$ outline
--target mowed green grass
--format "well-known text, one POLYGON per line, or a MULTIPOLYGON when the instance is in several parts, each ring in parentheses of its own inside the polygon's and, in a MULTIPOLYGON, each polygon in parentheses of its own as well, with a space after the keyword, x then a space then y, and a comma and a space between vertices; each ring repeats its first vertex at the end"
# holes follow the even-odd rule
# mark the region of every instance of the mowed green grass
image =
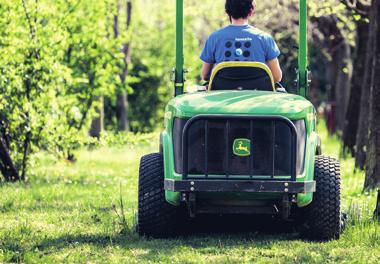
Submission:
MULTIPOLYGON (((343 184, 343 199, 344 207, 351 219, 340 240, 323 243, 310 242, 302 240, 295 234, 271 234, 247 230, 239 233, 200 233, 176 239, 166 240, 152 240, 138 237, 134 231, 135 215, 137 207, 137 180, 139 159, 145 153, 157 151, 157 143, 136 147, 112 148, 103 148, 91 151, 85 150, 79 152, 77 163, 56 162, 42 153, 27 184, 3 184, 0 188, 0 262, 55 263, 65 262, 124 263, 285 263, 378 263, 380 259, 380 225, 371 219, 375 204, 375 194, 362 193, 363 172, 353 173, 353 159, 342 160, 343 184), (120 201, 122 197, 123 209, 120 201)), ((322 129, 324 141, 324 152, 338 158, 340 147, 338 140, 329 138, 322 129)))

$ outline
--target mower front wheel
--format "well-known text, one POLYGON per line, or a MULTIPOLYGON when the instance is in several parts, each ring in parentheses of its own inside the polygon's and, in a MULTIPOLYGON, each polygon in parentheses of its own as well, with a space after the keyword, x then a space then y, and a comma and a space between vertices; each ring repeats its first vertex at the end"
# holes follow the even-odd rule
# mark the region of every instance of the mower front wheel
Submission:
POLYGON ((138 194, 138 203, 137 230, 139 235, 157 238, 169 237, 176 234, 179 226, 180 212, 180 208, 172 205, 167 202, 165 198, 163 159, 162 154, 158 153, 154 153, 142 157, 140 162, 138 194))

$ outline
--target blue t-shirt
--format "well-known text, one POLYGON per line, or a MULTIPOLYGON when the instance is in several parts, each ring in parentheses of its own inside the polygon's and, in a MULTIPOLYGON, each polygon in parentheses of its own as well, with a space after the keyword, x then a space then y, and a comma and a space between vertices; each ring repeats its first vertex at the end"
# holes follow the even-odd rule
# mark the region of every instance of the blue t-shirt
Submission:
POLYGON ((200 57, 202 61, 212 64, 216 64, 227 61, 252 61, 265 63, 270 60, 277 58, 280 54, 279 48, 273 38, 269 35, 256 28, 249 25, 245 25, 241 26, 237 25, 230 25, 211 34, 206 42, 205 47, 200 57))

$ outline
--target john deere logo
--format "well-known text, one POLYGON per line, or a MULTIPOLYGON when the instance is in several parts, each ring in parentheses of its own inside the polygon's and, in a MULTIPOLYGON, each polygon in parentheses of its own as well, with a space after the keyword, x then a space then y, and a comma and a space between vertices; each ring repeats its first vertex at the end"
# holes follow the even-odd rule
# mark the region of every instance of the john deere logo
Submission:
POLYGON ((249 156, 250 156, 251 152, 251 141, 248 139, 235 139, 233 146, 233 153, 238 156, 244 156, 242 157, 249 156))

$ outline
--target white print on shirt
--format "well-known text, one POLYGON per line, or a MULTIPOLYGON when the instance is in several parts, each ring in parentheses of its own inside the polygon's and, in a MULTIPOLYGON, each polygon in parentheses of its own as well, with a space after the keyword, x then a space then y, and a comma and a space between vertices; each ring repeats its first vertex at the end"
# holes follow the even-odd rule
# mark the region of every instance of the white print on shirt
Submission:
POLYGON ((235 38, 235 41, 252 41, 252 38, 235 38))

